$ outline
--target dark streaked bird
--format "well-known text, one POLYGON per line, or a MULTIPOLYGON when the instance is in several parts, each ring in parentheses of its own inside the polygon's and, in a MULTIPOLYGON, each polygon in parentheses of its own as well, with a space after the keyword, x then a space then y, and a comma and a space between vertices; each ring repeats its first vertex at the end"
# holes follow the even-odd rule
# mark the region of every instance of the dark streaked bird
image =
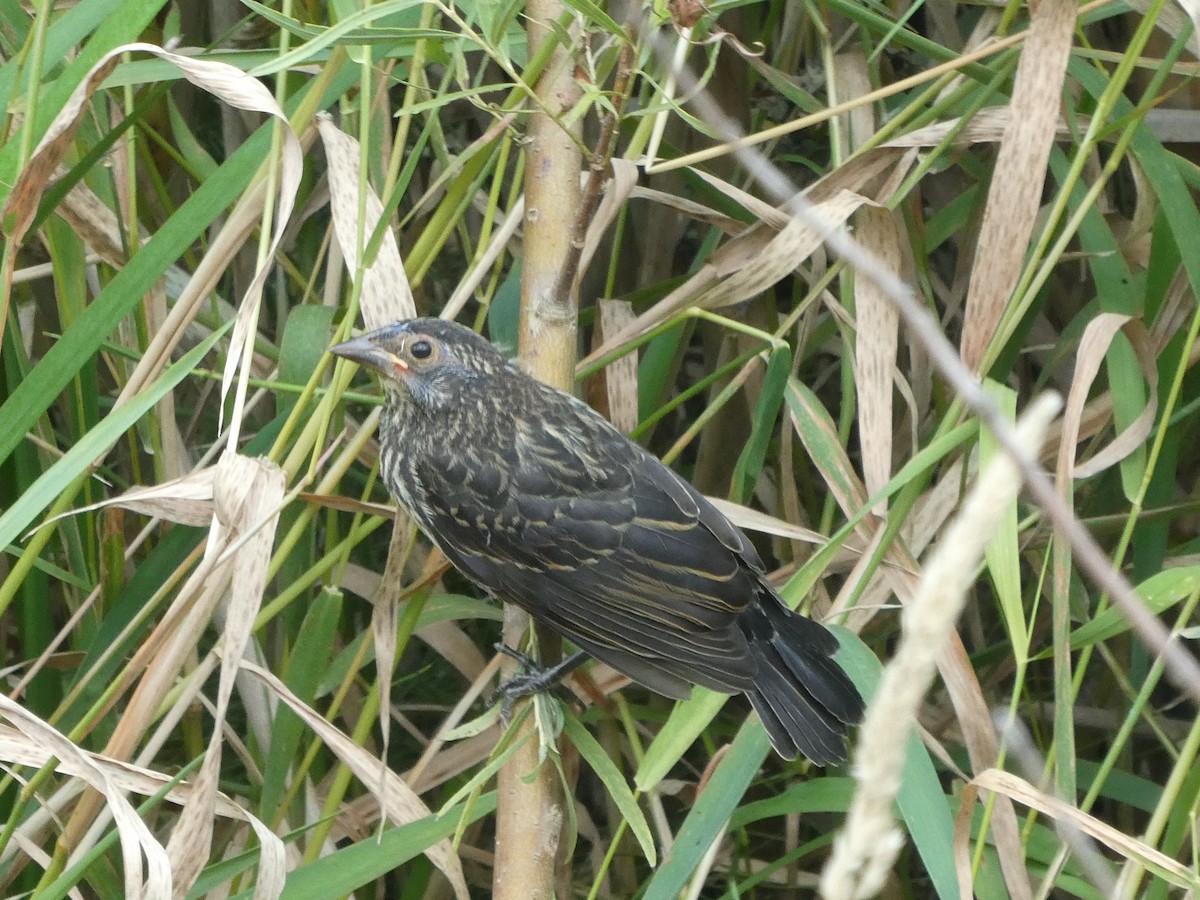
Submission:
POLYGON ((626 437, 585 404, 524 374, 493 345, 462 325, 434 318, 399 322, 331 348, 331 352, 379 371, 388 398, 380 425, 381 476, 393 495, 444 553, 465 574, 500 599, 514 603, 594 657, 663 695, 682 700, 696 684, 724 693, 745 693, 758 713, 776 750, 787 759, 801 753, 821 766, 846 759, 847 728, 860 720, 864 702, 833 657, 839 642, 823 625, 789 611, 767 579, 761 559, 747 537, 685 481, 626 437))

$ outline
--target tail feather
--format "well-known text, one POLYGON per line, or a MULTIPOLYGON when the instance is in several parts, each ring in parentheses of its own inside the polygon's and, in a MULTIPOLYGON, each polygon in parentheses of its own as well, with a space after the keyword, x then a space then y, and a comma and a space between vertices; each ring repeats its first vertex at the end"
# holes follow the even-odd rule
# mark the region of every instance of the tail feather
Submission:
POLYGON ((756 667, 754 690, 747 693, 775 748, 783 757, 794 758, 799 751, 816 764, 823 765, 844 761, 847 755, 846 736, 850 726, 861 720, 864 702, 850 679, 832 658, 839 645, 835 636, 820 624, 790 612, 775 596, 763 596, 759 603, 752 604, 738 617, 756 667))
POLYGON ((863 701, 853 683, 833 657, 839 646, 833 633, 819 623, 789 612, 786 618, 776 622, 776 633, 771 644, 790 671, 821 706, 843 723, 854 724, 862 718, 863 701), (828 649, 818 643, 817 635, 827 637, 833 645, 828 649))
POLYGON ((830 717, 802 691, 784 677, 779 669, 764 668, 758 687, 747 695, 760 718, 776 751, 785 758, 794 759, 800 753, 817 765, 824 766, 841 762, 846 758, 846 725, 830 717))

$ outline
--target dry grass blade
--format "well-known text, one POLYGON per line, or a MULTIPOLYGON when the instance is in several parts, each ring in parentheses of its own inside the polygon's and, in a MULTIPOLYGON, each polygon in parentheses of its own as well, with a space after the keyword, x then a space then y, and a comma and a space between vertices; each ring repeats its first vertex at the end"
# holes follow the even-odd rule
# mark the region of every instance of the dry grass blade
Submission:
POLYGON ((961 344, 964 363, 973 371, 978 370, 1019 277, 1041 200, 1043 179, 1030 174, 1045 172, 1058 121, 1063 83, 1079 4, 1071 0, 1047 0, 1037 6, 1016 76, 1010 105, 1014 113, 1002 140, 980 230, 968 294, 961 344))
POLYGON ((273 116, 281 126, 276 130, 279 137, 278 201, 270 242, 261 256, 256 271, 241 301, 226 360, 221 386, 222 403, 233 386, 233 379, 240 369, 241 375, 236 386, 229 438, 231 445, 236 446, 244 413, 250 366, 262 292, 293 210, 302 172, 303 152, 286 114, 262 83, 230 65, 154 51, 178 65, 192 83, 210 92, 236 108, 273 116))
MULTIPOLYGON (((156 771, 81 750, 91 767, 103 771, 106 777, 122 792, 151 796, 167 788, 165 798, 174 803, 183 803, 191 796, 193 789, 189 782, 179 782, 167 789, 171 779, 156 771)), ((85 772, 77 757, 62 757, 56 754, 55 749, 36 737, 32 737, 17 729, 0 726, 0 759, 9 764, 38 768, 53 761, 55 771, 74 777, 82 777, 85 772)), ((214 811, 225 817, 247 821, 248 816, 245 810, 225 794, 218 793, 214 811)))
POLYGON ((98 88, 118 64, 120 55, 128 48, 122 47, 105 55, 92 68, 56 115, 21 172, 8 197, 3 212, 4 227, 11 240, 11 253, 19 245, 33 221, 42 194, 70 148, 84 108, 98 88))
POLYGON ((1068 823, 1099 841, 1121 856, 1154 870, 1171 883, 1192 893, 1200 890, 1200 877, 1197 872, 1148 845, 1066 802, 1039 790, 1017 775, 995 769, 991 769, 977 775, 973 783, 980 788, 1003 794, 1022 804, 1053 818, 1068 823))
POLYGON ((616 333, 610 336, 579 365, 585 367, 665 322, 682 311, 693 306, 706 309, 726 307, 742 302, 773 286, 803 263, 821 244, 821 229, 841 227, 854 211, 869 200, 848 190, 840 190, 830 197, 814 204, 823 226, 819 227, 791 218, 776 234, 764 223, 757 224, 729 241, 716 251, 692 277, 616 333))
MULTIPOLYGON (((81 765, 79 756, 63 755, 56 752, 53 745, 14 729, 0 728, 0 759, 9 764, 40 768, 53 762, 55 771, 71 777, 86 780, 96 772, 102 772, 107 780, 121 792, 132 792, 148 797, 166 790, 165 800, 182 805, 189 803, 197 788, 194 783, 180 782, 168 787, 171 779, 156 771, 91 753, 82 753, 88 765, 81 765)), ((222 792, 215 792, 213 810, 216 815, 250 824, 260 844, 260 858, 254 897, 279 896, 284 879, 285 851, 283 842, 260 820, 222 792)))
POLYGON ((792 218, 779 233, 746 256, 736 260, 736 270, 698 294, 691 303, 702 308, 718 308, 742 302, 773 286, 786 275, 793 271, 822 244, 822 232, 842 227, 854 211, 868 201, 864 196, 843 189, 828 199, 812 204, 820 226, 792 218))
POLYGON ((125 264, 127 252, 122 240, 121 224, 114 212, 84 182, 73 186, 56 210, 86 242, 93 252, 111 266, 118 269, 125 264))
MULTIPOLYGON (((896 148, 907 147, 931 147, 942 143, 953 135, 953 145, 958 146, 1001 141, 1014 125, 1014 120, 1018 115, 1011 106, 982 109, 965 122, 960 118, 954 118, 932 124, 889 140, 884 146, 896 148)), ((1065 121, 1060 118, 1054 125, 1053 133, 1056 140, 1066 140, 1071 138, 1072 132, 1065 121)))
MULTIPOLYGON (((416 307, 395 236, 390 227, 381 222, 383 207, 374 190, 362 180, 359 143, 336 127, 329 115, 318 116, 318 127, 325 150, 330 193, 330 204, 336 238, 348 271, 354 277, 361 275, 359 306, 366 329, 373 330, 395 321, 416 317, 416 307), (371 235, 380 227, 384 228, 377 255, 368 264, 361 256, 371 235)), ((395 658, 395 640, 401 570, 411 544, 413 529, 403 517, 395 521, 386 567, 388 575, 375 599, 372 625, 380 671, 383 708, 389 708, 391 679, 395 658)), ((382 721, 384 748, 390 743, 390 717, 385 716, 382 721)))
MULTIPOLYGON (((405 587, 404 570, 414 544, 415 527, 399 512, 393 524, 384 572, 370 595, 372 606, 371 625, 377 664, 380 672, 379 683, 381 709, 391 709, 391 692, 396 662, 397 632, 400 605, 405 587)), ((384 758, 386 758, 391 739, 391 716, 384 715, 380 723, 384 758)), ((385 775, 381 770, 380 779, 381 786, 385 775)), ((381 769, 385 767, 385 763, 381 760, 381 769)))
POLYGON ((327 160, 331 210, 337 239, 348 271, 356 277, 362 265, 362 281, 359 304, 365 327, 372 330, 398 320, 413 318, 417 315, 411 289, 395 237, 390 228, 386 229, 376 257, 368 264, 360 263, 360 256, 369 238, 380 225, 383 209, 378 197, 369 185, 364 186, 361 180, 359 143, 336 127, 331 118, 324 114, 318 117, 318 125, 327 160))
POLYGON ((63 518, 85 512, 112 506, 120 507, 167 521, 198 526, 210 524, 213 514, 213 485, 216 469, 212 467, 204 467, 184 476, 154 486, 132 488, 116 497, 85 506, 46 520, 41 527, 45 527, 63 518))
POLYGON ((581 273, 586 272, 590 263, 606 233, 625 207, 627 202, 637 187, 639 172, 638 168, 627 160, 613 159, 611 163, 611 177, 605 182, 596 212, 588 226, 585 241, 580 253, 579 269, 581 273))
MULTIPOLYGON (((104 754, 115 759, 128 759, 150 731, 163 698, 194 656, 209 620, 226 597, 227 588, 237 572, 246 579, 237 591, 242 603, 256 605, 261 598, 265 566, 282 492, 282 473, 259 462, 228 454, 218 464, 214 484, 216 514, 203 560, 189 577, 147 641, 142 644, 125 670, 126 683, 141 673, 141 680, 125 708, 107 744, 104 754), (248 556, 239 552, 253 544, 248 556), (249 588, 251 595, 240 593, 249 588), (245 502, 258 498, 258 503, 245 502)), ((244 646, 253 617, 243 612, 232 617, 234 645, 244 646)), ((72 831, 87 829, 93 815, 94 800, 83 801, 72 818, 72 831)))
POLYGON ((961 804, 955 820, 954 845, 955 866, 960 897, 970 897, 973 893, 973 875, 970 850, 971 842, 971 826, 979 793, 979 789, 973 781, 964 786, 961 797, 961 804))
MULTIPOLYGON (((636 354, 627 354, 607 366, 604 371, 604 379, 609 420, 625 434, 629 434, 638 425, 638 362, 636 354)), ((635 315, 631 304, 622 301, 600 300, 598 306, 600 325, 597 334, 601 337, 618 333, 632 321, 635 315)), ((587 252, 583 257, 586 265, 587 252)))
MULTIPOLYGON (((741 504, 735 503, 716 496, 709 496, 705 498, 740 528, 800 541, 822 547, 828 543, 828 538, 815 530, 796 525, 782 519, 741 504)), ((850 540, 843 545, 856 556, 862 553, 862 544, 850 540)))
MULTIPOLYGON (((899 317, 896 308, 873 281, 862 278, 855 281, 855 291, 857 318, 855 377, 859 407, 859 429, 864 481, 868 495, 876 495, 887 483, 891 477, 893 422, 893 375, 899 343, 899 317)), ((893 214, 885 209, 864 206, 857 215, 857 234, 859 241, 879 258, 882 264, 898 272, 901 264, 900 234, 893 214)), ((886 501, 881 501, 874 511, 882 516, 886 511, 886 501)))
MULTIPOLYGON (((865 54, 861 48, 852 48, 836 54, 833 59, 830 83, 831 105, 870 95, 872 89, 871 76, 865 54)), ((856 151, 866 143, 876 131, 875 111, 872 105, 863 103, 850 109, 836 119, 839 142, 839 155, 845 157, 856 151)))

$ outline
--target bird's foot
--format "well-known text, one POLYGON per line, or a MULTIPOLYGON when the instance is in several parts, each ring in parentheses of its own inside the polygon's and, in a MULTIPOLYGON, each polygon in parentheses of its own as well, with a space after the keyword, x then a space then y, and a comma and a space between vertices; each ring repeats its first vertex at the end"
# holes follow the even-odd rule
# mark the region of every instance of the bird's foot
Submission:
POLYGON ((525 654, 503 643, 495 643, 495 650, 516 660, 523 670, 500 684, 491 698, 491 703, 502 702, 501 717, 505 725, 509 721, 515 702, 522 698, 560 688, 562 678, 581 664, 586 658, 586 654, 581 650, 552 666, 543 666, 525 654))

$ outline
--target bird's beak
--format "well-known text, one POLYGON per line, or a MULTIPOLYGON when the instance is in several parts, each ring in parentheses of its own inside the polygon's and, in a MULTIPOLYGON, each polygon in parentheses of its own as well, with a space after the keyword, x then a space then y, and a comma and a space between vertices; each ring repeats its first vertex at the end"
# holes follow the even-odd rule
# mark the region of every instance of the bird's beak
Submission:
POLYGON ((401 359, 378 345, 372 338, 370 333, 330 347, 328 352, 377 370, 386 375, 394 375, 407 368, 401 359))

